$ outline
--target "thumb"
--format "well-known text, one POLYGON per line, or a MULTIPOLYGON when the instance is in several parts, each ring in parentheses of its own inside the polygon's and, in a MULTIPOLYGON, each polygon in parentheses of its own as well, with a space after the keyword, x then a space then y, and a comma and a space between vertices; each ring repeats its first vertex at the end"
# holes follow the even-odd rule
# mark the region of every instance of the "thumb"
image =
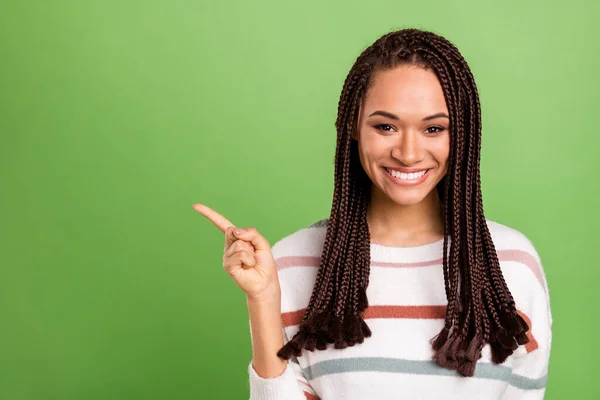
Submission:
POLYGON ((233 231, 236 238, 250 242, 256 250, 270 250, 270 245, 268 241, 254 228, 247 228, 245 229, 237 228, 233 231))
POLYGON ((228 227, 227 227, 224 234, 225 238, 225 247, 224 249, 225 251, 236 241, 240 239, 235 235, 234 230, 238 229, 234 226, 232 225, 228 227))

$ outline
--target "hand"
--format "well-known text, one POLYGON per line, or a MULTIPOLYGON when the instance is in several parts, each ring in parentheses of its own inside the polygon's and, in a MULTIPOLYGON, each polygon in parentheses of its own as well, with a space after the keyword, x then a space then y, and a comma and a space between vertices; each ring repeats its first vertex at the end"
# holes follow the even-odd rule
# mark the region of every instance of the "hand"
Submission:
POLYGON ((193 208, 212 222, 225 236, 225 243, 223 261, 223 267, 235 282, 246 294, 249 301, 268 302, 272 301, 279 302, 280 296, 280 287, 274 260, 268 241, 253 228, 244 229, 241 233, 237 233, 237 228, 228 220, 217 212, 202 204, 194 204, 193 208))

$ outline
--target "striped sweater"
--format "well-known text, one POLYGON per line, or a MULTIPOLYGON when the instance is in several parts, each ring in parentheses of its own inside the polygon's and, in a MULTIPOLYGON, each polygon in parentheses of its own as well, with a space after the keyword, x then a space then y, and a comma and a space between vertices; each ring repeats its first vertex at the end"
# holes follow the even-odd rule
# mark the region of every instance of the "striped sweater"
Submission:
MULTIPOLYGON (((473 377, 466 378, 454 371, 441 368, 432 359, 433 351, 429 340, 442 330, 446 301, 442 266, 443 240, 417 247, 392 247, 371 243, 371 268, 367 294, 370 304, 363 315, 373 335, 360 344, 340 350, 330 345, 327 350, 304 351, 300 357, 293 357, 282 374, 273 378, 263 378, 257 375, 250 361, 248 368, 251 400, 295 400, 318 399, 324 400, 393 399, 542 399, 545 391, 551 342, 551 317, 547 283, 538 254, 529 239, 518 231, 496 222, 487 220, 503 273, 519 312, 530 326, 529 343, 520 347, 501 365, 491 363, 489 345, 485 346, 473 377)), ((289 341, 297 331, 314 286, 325 237, 327 223, 325 219, 283 238, 272 246, 282 292, 281 304, 284 342, 289 341)))

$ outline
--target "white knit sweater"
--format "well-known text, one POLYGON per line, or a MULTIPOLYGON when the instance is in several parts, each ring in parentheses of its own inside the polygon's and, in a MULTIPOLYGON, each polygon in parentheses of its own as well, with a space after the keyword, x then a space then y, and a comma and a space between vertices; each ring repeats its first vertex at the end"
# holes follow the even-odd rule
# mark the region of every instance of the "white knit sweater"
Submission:
MULTIPOLYGON (((304 351, 300 357, 291 359, 282 375, 274 378, 260 378, 249 362, 250 400, 294 400, 317 399, 325 400, 392 399, 529 399, 542 399, 545 391, 551 342, 551 316, 547 284, 539 256, 531 242, 520 232, 493 221, 487 221, 506 282, 515 300, 518 310, 530 324, 529 343, 520 347, 502 365, 491 364, 489 344, 485 346, 473 377, 463 377, 456 372, 439 367, 432 359, 433 351, 429 340, 442 330, 446 301, 442 268, 443 240, 417 247, 393 247, 371 244, 371 269, 367 292, 369 307, 365 312, 365 320, 373 334, 361 344, 339 350, 330 345, 326 350, 304 351)), ((322 220, 282 239, 272 246, 282 290, 282 315, 285 343, 296 333, 314 286, 326 232, 326 220, 322 220)))

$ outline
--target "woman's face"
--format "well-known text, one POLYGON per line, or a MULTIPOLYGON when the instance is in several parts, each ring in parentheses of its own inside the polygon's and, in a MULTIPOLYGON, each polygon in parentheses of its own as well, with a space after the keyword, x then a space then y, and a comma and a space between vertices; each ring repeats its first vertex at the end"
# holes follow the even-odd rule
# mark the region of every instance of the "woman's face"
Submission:
POLYGON ((434 188, 447 172, 447 162, 450 148, 449 115, 441 85, 434 72, 412 66, 401 66, 377 73, 360 108, 358 124, 358 136, 352 135, 358 142, 360 160, 363 168, 373 183, 372 195, 377 196, 383 194, 399 205, 414 205, 419 203, 429 195, 438 195, 434 188))

